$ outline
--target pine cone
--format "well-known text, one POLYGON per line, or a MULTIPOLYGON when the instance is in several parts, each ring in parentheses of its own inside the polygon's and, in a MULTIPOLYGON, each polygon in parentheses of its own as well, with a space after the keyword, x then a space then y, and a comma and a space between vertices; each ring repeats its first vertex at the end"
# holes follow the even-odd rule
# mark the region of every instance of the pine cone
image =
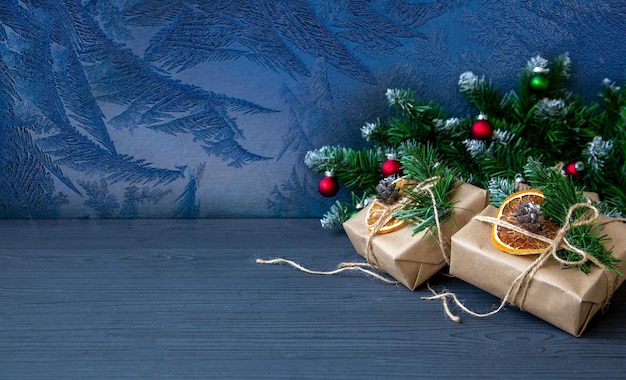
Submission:
POLYGON ((377 199, 383 202, 383 203, 391 205, 397 201, 399 197, 399 189, 397 189, 395 183, 394 184, 395 177, 392 176, 382 179, 376 187, 378 192, 377 199))
POLYGON ((522 227, 532 232, 538 233, 542 230, 545 219, 544 213, 539 204, 534 203, 529 201, 525 201, 520 204, 517 212, 514 213, 514 215, 522 227))

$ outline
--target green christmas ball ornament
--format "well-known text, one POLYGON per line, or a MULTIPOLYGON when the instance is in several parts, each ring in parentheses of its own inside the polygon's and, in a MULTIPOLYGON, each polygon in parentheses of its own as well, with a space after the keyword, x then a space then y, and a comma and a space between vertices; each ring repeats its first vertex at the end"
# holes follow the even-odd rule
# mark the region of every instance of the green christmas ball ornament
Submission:
POLYGON ((546 76, 542 74, 537 74, 539 75, 534 75, 531 79, 530 84, 531 88, 536 91, 544 91, 548 89, 549 85, 549 80, 546 76))
POLYGON ((538 68, 533 69, 533 76, 531 77, 530 84, 531 89, 537 92, 542 92, 547 90, 549 86, 549 79, 547 75, 549 71, 548 69, 538 68))

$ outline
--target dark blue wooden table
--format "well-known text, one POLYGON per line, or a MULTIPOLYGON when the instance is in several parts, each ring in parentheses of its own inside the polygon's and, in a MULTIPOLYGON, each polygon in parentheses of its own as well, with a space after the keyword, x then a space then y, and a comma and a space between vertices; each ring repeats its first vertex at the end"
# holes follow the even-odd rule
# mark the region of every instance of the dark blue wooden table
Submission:
MULTIPOLYGON (((161 379, 343 379, 446 378, 626 378, 626 291, 618 289, 606 314, 595 317, 582 337, 576 338, 512 306, 489 318, 478 319, 461 313, 462 323, 456 324, 445 317, 440 302, 419 299, 431 293, 423 287, 413 293, 402 286, 386 284, 359 273, 319 276, 299 272, 288 266, 257 265, 256 258, 286 257, 314 269, 333 270, 339 262, 360 260, 343 231, 322 230, 317 219, 227 219, 219 220, 58 220, 52 221, 0 220, 0 379, 91 379, 96 378, 161 379)), ((498 303, 498 299, 457 279, 436 275, 431 282, 435 287, 455 291, 467 305, 483 313, 498 303)))

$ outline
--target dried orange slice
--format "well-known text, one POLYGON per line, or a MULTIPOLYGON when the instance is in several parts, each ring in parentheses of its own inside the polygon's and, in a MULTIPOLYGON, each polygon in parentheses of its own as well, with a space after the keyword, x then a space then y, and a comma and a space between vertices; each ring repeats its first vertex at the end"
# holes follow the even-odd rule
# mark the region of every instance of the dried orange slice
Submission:
MULTIPOLYGON (((384 203, 374 200, 371 204, 367 212, 366 219, 367 228, 371 231, 374 226, 383 215, 388 207, 384 203)), ((407 223, 403 220, 399 220, 394 217, 391 217, 387 223, 381 227, 377 232, 381 234, 393 232, 403 227, 407 223)))
POLYGON ((410 181, 404 177, 400 177, 393 181, 395 185, 400 191, 401 194, 403 189, 408 183, 412 182, 410 181))
MULTIPOLYGON (((505 252, 518 255, 524 255, 542 253, 548 247, 548 243, 542 241, 504 227, 494 225, 492 229, 492 241, 497 248, 505 252)), ((531 202, 535 204, 542 204, 545 200, 543 193, 535 189, 527 189, 515 193, 507 197, 502 203, 498 209, 496 216, 497 219, 506 221, 514 225, 521 226, 515 214, 523 202, 531 202)), ((559 228, 557 224, 549 220, 545 220, 540 231, 533 232, 542 235, 552 240, 559 228)))

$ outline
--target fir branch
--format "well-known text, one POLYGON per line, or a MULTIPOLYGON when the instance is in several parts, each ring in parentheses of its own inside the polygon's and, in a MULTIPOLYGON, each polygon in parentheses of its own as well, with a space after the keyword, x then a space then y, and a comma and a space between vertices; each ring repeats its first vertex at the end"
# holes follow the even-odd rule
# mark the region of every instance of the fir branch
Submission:
POLYGON ((551 84, 550 88, 556 91, 561 91, 564 89, 567 82, 571 76, 571 60, 568 53, 564 53, 557 56, 553 59, 552 64, 550 68, 550 72, 549 79, 551 84))
POLYGON ((441 158, 432 147, 427 144, 419 144, 412 142, 408 142, 402 146, 403 156, 401 161, 407 184, 403 190, 403 194, 409 199, 409 203, 401 210, 394 213, 395 218, 406 220, 415 225, 413 235, 423 231, 432 231, 437 223, 435 219, 435 206, 441 224, 445 223, 451 216, 454 205, 451 196, 458 184, 455 171, 445 166, 441 158), (435 199, 434 205, 430 193, 418 186, 424 181, 433 179, 434 183, 431 189, 435 199))
POLYGON ((373 195, 365 193, 361 196, 359 196, 352 192, 352 199, 351 203, 339 201, 338 199, 322 217, 320 221, 322 227, 328 229, 334 229, 343 228, 343 223, 352 217, 358 212, 364 208, 374 199, 373 195))
POLYGON ((378 119, 361 127, 362 138, 374 145, 374 149, 359 152, 339 147, 326 147, 307 155, 306 162, 315 171, 333 170, 338 178, 352 191, 359 190, 371 196, 380 177, 380 167, 385 158, 384 153, 390 150, 397 153, 406 174, 424 179, 437 175, 437 165, 453 167, 457 177, 483 187, 491 186, 490 180, 497 178, 507 179, 512 185, 515 178, 525 172, 529 156, 550 166, 562 163, 583 161, 586 169, 577 176, 567 179, 556 169, 548 169, 549 175, 537 169, 529 180, 536 188, 545 184, 560 184, 562 180, 571 181, 562 188, 558 185, 545 191, 556 194, 545 198, 560 197, 545 206, 549 208, 556 204, 553 214, 563 217, 571 204, 579 200, 577 191, 571 192, 571 186, 597 192, 603 201, 605 212, 626 214, 626 99, 626 89, 607 79, 603 81, 604 87, 599 96, 601 102, 584 101, 565 86, 571 74, 571 64, 568 54, 563 54, 549 61, 539 56, 532 57, 519 73, 517 87, 502 95, 488 80, 471 72, 460 74, 458 85, 460 91, 471 105, 487 115, 494 131, 491 138, 478 143, 469 140, 471 127, 476 117, 447 118, 445 110, 434 103, 418 100, 410 90, 389 90, 386 95, 390 105, 396 112, 394 116, 384 121, 378 119), (548 88, 544 90, 531 86, 532 77, 537 74, 536 67, 548 78, 548 88))
POLYGON ((612 120, 619 120, 621 111, 626 104, 626 89, 619 86, 613 81, 607 78, 602 81, 604 88, 600 91, 599 96, 602 102, 602 105, 606 113, 606 118, 612 120))
POLYGON ((386 97, 390 106, 395 106, 402 110, 406 117, 410 117, 417 107, 417 106, 414 94, 410 90, 404 89, 388 89, 386 93, 386 97))
POLYGON ((604 87, 599 95, 602 102, 598 105, 602 108, 595 118, 591 119, 587 135, 592 141, 587 140, 588 145, 582 152, 582 158, 586 161, 587 167, 584 174, 584 180, 589 186, 591 190, 597 192, 610 204, 622 213, 626 213, 626 176, 622 175, 626 172, 626 88, 618 86, 606 78, 603 82, 604 87))
POLYGON ((600 136, 595 136, 592 141, 587 144, 587 148, 583 153, 583 157, 586 161, 589 167, 593 170, 600 171, 604 166, 605 160, 609 158, 612 152, 613 146, 614 145, 612 140, 605 140, 600 136))
POLYGON ((446 120, 440 119, 434 119, 434 125, 436 130, 441 133, 447 132, 450 133, 458 132, 461 126, 460 118, 453 117, 455 118, 450 118, 446 120))
POLYGON ((620 209, 611 204, 612 203, 606 200, 605 200, 597 203, 596 206, 600 213, 601 214, 607 217, 612 218, 625 218, 626 216, 620 209))
POLYGON ((385 157, 377 150, 370 149, 358 150, 337 146, 325 146, 316 150, 307 151, 304 161, 309 168, 319 173, 328 171, 332 171, 337 179, 343 183, 350 191, 356 191, 363 190, 370 194, 375 193, 375 188, 381 176, 380 169, 385 157))
POLYGON ((548 89, 539 96, 543 97, 558 98, 565 94, 566 90, 565 86, 571 75, 571 60, 568 54, 564 53, 554 58, 551 62, 538 55, 528 60, 525 68, 520 74, 520 91, 529 94, 533 94, 529 87, 530 79, 538 71, 547 77, 550 84, 548 89))
POLYGON ((405 194, 410 200, 410 204, 393 215, 399 219, 406 220, 415 225, 413 229, 413 236, 422 231, 437 232, 435 228, 437 224, 435 213, 435 206, 439 219, 439 223, 443 224, 453 216, 452 211, 455 203, 451 201, 451 195, 458 184, 457 179, 449 174, 439 178, 431 189, 434 195, 436 203, 434 206, 430 193, 421 189, 413 189, 409 188, 405 194))
POLYGON ((472 161, 475 168, 471 173, 476 177, 480 186, 487 187, 490 179, 496 177, 514 178, 522 173, 524 167, 527 161, 527 157, 531 155, 534 151, 529 145, 526 140, 518 136, 513 132, 504 130, 505 125, 501 121, 497 121, 495 125, 500 128, 494 130, 492 140, 488 142, 468 139, 463 141, 468 154, 470 158, 463 161, 459 160, 464 166, 468 166, 467 161, 472 161))
POLYGON ((405 141, 409 139, 413 139, 422 141, 431 140, 434 135, 434 128, 436 121, 445 117, 444 109, 433 101, 424 102, 416 98, 412 91, 404 89, 388 89, 386 95, 390 106, 400 110, 400 115, 390 118, 384 122, 378 119, 373 123, 367 123, 361 130, 362 134, 367 141, 373 142, 384 148, 395 150, 405 141))
POLYGON ((323 216, 320 220, 321 225, 323 228, 330 229, 341 228, 343 223, 350 218, 352 211, 352 207, 348 204, 337 200, 323 216))
POLYGON ((493 142, 486 151, 486 155, 482 159, 481 164, 484 172, 483 176, 486 178, 499 177, 497 176, 513 178, 517 176, 522 172, 527 159, 533 151, 524 139, 517 138, 505 144, 501 142, 493 142))
POLYGON ((457 174, 453 169, 444 166, 444 158, 439 155, 434 146, 429 143, 420 143, 414 140, 407 140, 399 148, 400 155, 402 156, 401 161, 404 173, 407 178, 419 181, 424 181, 448 171, 457 174))
POLYGON ((361 128, 361 132, 362 136, 366 141, 370 141, 373 135, 374 137, 378 131, 379 134, 380 120, 378 119, 377 118, 376 122, 368 122, 361 128))
MULTIPOLYGON (((524 169, 524 178, 529 181, 532 187, 540 189, 543 193, 546 201, 542 207, 547 217, 560 225, 565 224, 565 218, 571 206, 578 203, 583 203, 587 201, 583 190, 576 187, 573 182, 572 178, 564 176, 557 168, 547 167, 539 161, 529 157, 528 163, 524 169)), ((577 218, 582 215, 579 213, 572 217, 577 218)))
MULTIPOLYGON (((615 264, 623 261, 612 256, 612 249, 606 249, 605 245, 609 243, 611 239, 605 235, 601 235, 601 226, 587 226, 585 225, 571 228, 567 237, 568 241, 573 245, 590 254, 600 261, 607 269, 611 270, 620 275, 619 269, 615 264)), ((562 249, 557 252, 558 256, 569 261, 576 261, 581 259, 581 256, 569 250, 562 249)), ((592 263, 588 262, 577 267, 585 273, 589 273, 591 264, 592 263)))
POLYGON ((499 207, 506 198, 511 195, 517 191, 517 184, 514 179, 508 178, 496 177, 489 180, 488 186, 490 198, 490 204, 495 207, 499 207))
MULTIPOLYGON (((578 188, 570 177, 563 176, 556 168, 547 167, 538 161, 530 159, 524 173, 526 179, 536 188, 540 189, 543 193, 545 201, 542 205, 542 209, 547 217, 562 226, 566 223, 565 219, 571 206, 587 202, 583 189, 578 188)), ((601 228, 596 225, 583 225, 572 227, 567 234, 567 238, 570 243, 598 259, 608 269, 619 273, 615 263, 621 261, 611 255, 611 249, 607 249, 605 245, 608 241, 607 237, 601 235, 601 228)), ((560 258, 570 261, 576 261, 581 259, 580 254, 561 248, 557 253, 560 258)), ((583 218, 587 210, 580 209, 572 214, 572 220, 583 218)), ((576 266, 583 272, 589 273, 591 263, 589 262, 576 266)))
POLYGON ((475 106, 480 112, 491 116, 494 115, 500 117, 503 113, 500 104, 500 97, 497 88, 487 81, 484 76, 480 77, 470 71, 468 71, 461 74, 459 78, 458 85, 460 91, 470 105, 475 106))

